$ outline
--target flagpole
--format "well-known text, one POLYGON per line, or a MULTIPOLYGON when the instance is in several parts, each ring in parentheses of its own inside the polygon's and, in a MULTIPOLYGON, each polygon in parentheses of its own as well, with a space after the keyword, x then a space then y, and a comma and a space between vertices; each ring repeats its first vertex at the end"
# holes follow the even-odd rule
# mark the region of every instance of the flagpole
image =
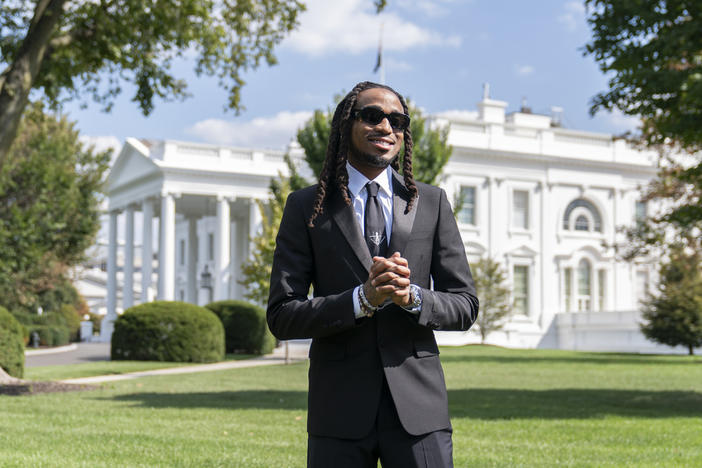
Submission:
POLYGON ((382 60, 382 41, 384 22, 381 22, 380 31, 379 46, 379 50, 380 72, 380 84, 381 84, 385 85, 385 61, 382 60))

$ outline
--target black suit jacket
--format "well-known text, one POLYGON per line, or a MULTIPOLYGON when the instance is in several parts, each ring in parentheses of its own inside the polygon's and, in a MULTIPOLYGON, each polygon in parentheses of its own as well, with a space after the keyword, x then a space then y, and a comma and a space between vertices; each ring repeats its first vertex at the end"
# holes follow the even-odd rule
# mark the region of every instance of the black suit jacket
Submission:
POLYGON ((281 340, 311 338, 308 407, 308 433, 315 435, 342 438, 361 438, 369 433, 375 421, 384 373, 402 424, 407 432, 417 435, 450 427, 446 389, 433 330, 467 330, 477 318, 478 303, 463 244, 444 190, 417 182, 418 197, 411 211, 405 212, 409 194, 400 175, 393 173, 393 222, 388 254, 398 251, 408 260, 412 282, 422 288, 423 302, 421 313, 416 316, 393 304, 381 309, 371 318, 355 319, 352 295, 354 288, 366 281, 372 261, 352 207, 346 205, 338 194, 332 197, 312 229, 307 226, 312 210, 316 186, 294 192, 288 198, 279 230, 272 269, 267 318, 272 333, 281 340), (307 298, 312 284, 314 297, 307 298))

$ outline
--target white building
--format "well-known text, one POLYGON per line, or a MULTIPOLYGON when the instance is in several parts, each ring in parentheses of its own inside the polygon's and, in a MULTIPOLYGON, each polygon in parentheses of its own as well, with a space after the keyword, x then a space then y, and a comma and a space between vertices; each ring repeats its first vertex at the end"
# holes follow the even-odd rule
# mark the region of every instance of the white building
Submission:
MULTIPOLYGON (((508 326, 488 338, 492 343, 518 347, 545 347, 583 350, 670 351, 645 340, 638 327, 638 302, 654 279, 655 264, 618 262, 610 245, 623 240, 616 227, 630 225, 648 208, 639 201, 639 191, 655 174, 656 155, 631 149, 624 140, 605 135, 560 128, 552 117, 519 111, 505 116, 506 103, 486 98, 478 103, 478 111, 458 117, 434 117, 433 124, 450 124, 449 141, 454 151, 440 182, 450 198, 464 200, 458 219, 469 261, 488 255, 500 261, 508 273, 516 307, 508 326)), ((108 176, 109 244, 107 259, 107 316, 102 331, 108 340, 116 313, 146 299, 150 290, 160 299, 179 300, 202 304, 214 299, 241 298, 245 288, 239 282, 239 265, 249 254, 249 240, 261 223, 257 200, 267 200, 269 179, 287 171, 282 152, 250 150, 191 143, 128 139, 108 176), (135 224, 141 224, 140 266, 135 268, 135 224), (123 228, 125 242, 118 266, 117 232, 123 228), (212 275, 212 288, 200 287, 204 272, 212 275), (117 227, 121 217, 126 225, 117 227), (147 291, 143 299, 138 291, 147 291)), ((437 332, 438 339, 445 344, 462 344, 479 341, 476 332, 437 332)), ((298 164, 304 166, 301 149, 292 144, 289 151, 298 164)))

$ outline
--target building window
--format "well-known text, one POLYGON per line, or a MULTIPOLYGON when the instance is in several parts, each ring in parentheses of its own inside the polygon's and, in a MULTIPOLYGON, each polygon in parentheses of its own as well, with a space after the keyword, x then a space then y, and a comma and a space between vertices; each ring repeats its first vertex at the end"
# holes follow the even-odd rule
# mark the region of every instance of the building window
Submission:
POLYGON ((523 229, 528 229, 529 225, 528 221, 529 215, 529 195, 528 191, 520 190, 515 190, 513 193, 513 227, 523 229))
POLYGON ((529 266, 514 266, 513 274, 514 284, 513 292, 514 298, 514 309, 517 314, 528 315, 529 309, 529 293, 528 274, 529 266))
POLYGON ((590 229, 589 225, 590 227, 589 221, 587 217, 583 215, 581 215, 576 218, 574 226, 575 230, 582 231, 589 231, 590 229))
POLYGON ((598 310, 603 311, 605 310, 606 286, 606 271, 602 269, 598 270, 598 310))
POLYGON ((460 191, 460 202, 462 202, 461 208, 458 214, 458 221, 463 224, 475 225, 475 187, 465 186, 461 186, 460 191))
POLYGON ((564 269, 564 279, 565 301, 565 308, 566 312, 571 312, 572 296, 572 268, 568 267, 564 269))
POLYGON ((182 267, 185 263, 185 240, 180 240, 179 247, 179 251, 180 255, 179 262, 182 267))
POLYGON ((589 261, 581 259, 578 265, 577 301, 578 311, 587 311, 591 310, 591 267, 589 261))
POLYGON ((208 233, 208 245, 207 243, 208 251, 208 260, 214 260, 214 234, 212 233, 208 233))
POLYGON ((563 219, 563 229, 568 230, 589 231, 602 232, 602 228, 601 215, 595 206, 590 202, 584 199, 576 199, 569 204, 565 211, 563 219))
POLYGON ((644 201, 636 201, 635 208, 635 221, 640 222, 644 220, 647 216, 647 203, 644 201))

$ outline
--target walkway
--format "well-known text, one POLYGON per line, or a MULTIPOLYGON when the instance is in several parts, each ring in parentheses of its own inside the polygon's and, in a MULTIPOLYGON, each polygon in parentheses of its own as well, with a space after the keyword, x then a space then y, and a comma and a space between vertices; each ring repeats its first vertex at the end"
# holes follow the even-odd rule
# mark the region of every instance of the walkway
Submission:
MULTIPOLYGON (((251 359, 196 365, 185 364, 181 367, 177 367, 136 372, 113 375, 115 374, 63 380, 59 382, 74 384, 92 384, 134 379, 142 377, 162 375, 173 375, 190 373, 207 372, 238 368, 282 364, 286 364, 286 353, 285 346, 279 346, 271 354, 251 359)), ((53 354, 31 355, 26 357, 28 367, 47 365, 59 365, 110 360, 110 345, 102 343, 80 343, 75 350, 70 350, 53 354)), ((288 341, 288 362, 301 361, 307 359, 310 340, 288 341)))

